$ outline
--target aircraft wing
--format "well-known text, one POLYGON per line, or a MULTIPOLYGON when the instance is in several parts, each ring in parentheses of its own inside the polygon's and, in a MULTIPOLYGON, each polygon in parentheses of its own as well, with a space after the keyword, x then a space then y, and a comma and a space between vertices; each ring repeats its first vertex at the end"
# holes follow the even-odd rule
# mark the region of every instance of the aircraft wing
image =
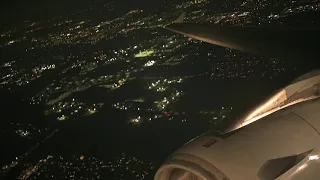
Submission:
POLYGON ((198 40, 212 44, 245 52, 250 52, 259 55, 270 57, 289 59, 304 59, 304 61, 319 60, 320 56, 318 43, 320 42, 320 33, 319 29, 289 29, 253 27, 246 26, 242 27, 238 26, 224 26, 212 24, 186 23, 183 20, 185 13, 183 13, 178 19, 171 24, 165 27, 166 29, 198 40))
MULTIPOLYGON (((160 167, 155 175, 154 180, 175 180, 180 179, 193 180, 197 179, 206 180, 281 180, 317 180, 320 176, 320 101, 320 71, 314 71, 298 78, 266 101, 241 118, 231 127, 230 132, 220 135, 210 131, 191 140, 172 154, 167 159, 160 167)), ((210 25, 206 24, 184 23, 183 19, 185 13, 172 24, 165 27, 170 30, 189 37, 213 44, 242 51, 268 56, 296 59, 303 63, 315 61, 319 62, 318 44, 320 35, 317 30, 269 29, 265 29, 257 27, 245 27, 210 25)))
POLYGON ((199 136, 190 141, 170 155, 158 170, 155 176, 154 180, 175 180, 179 179, 194 180, 274 180, 317 180, 320 176, 319 168, 320 162, 320 71, 316 71, 301 77, 285 88, 279 93, 274 96, 248 114, 249 122, 245 118, 238 121, 236 130, 221 135, 210 131, 199 136), (257 119, 255 118, 266 112, 268 114, 257 119))

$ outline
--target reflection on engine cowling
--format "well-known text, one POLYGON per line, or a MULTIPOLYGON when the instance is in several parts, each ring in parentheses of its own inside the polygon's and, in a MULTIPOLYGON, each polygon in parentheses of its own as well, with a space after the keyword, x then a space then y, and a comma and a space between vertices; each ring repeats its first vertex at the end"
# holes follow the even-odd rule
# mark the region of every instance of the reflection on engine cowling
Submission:
POLYGON ((183 170, 184 169, 173 169, 169 177, 169 180, 204 180, 200 177, 199 177, 191 172, 183 170))

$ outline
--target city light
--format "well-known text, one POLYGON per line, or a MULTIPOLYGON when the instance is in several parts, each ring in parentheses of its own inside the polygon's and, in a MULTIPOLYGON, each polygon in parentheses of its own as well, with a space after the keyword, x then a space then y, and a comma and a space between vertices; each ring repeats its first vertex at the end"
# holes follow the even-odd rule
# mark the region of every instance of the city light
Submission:
POLYGON ((59 121, 63 121, 68 119, 68 117, 64 115, 61 116, 57 118, 59 121))
POLYGON ((151 66, 155 64, 155 61, 151 60, 153 61, 149 61, 143 66, 147 67, 151 66))
POLYGON ((50 178, 59 179, 104 179, 109 177, 111 172, 116 179, 123 178, 130 179, 132 178, 142 180, 154 169, 153 164, 149 162, 140 160, 136 157, 130 156, 122 152, 115 160, 106 162, 96 157, 88 156, 81 155, 80 157, 75 155, 71 156, 72 157, 66 156, 59 156, 57 157, 49 155, 45 158, 41 159, 36 163, 30 164, 22 171, 18 179, 22 180, 29 179, 42 179, 46 177, 50 173, 50 178), (56 169, 56 171, 51 171, 52 169, 56 169))
POLYGON ((141 116, 138 116, 138 117, 131 119, 131 122, 135 124, 139 124, 141 120, 141 116))
POLYGON ((140 52, 134 56, 137 58, 144 57, 146 57, 152 55, 154 52, 154 50, 147 50, 145 51, 140 52))

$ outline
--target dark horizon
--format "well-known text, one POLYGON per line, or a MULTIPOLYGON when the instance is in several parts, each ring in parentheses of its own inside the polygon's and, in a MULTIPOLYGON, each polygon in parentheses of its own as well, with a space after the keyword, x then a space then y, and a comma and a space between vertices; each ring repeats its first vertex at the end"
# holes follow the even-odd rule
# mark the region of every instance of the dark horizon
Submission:
POLYGON ((117 10, 115 15, 119 16, 123 15, 123 13, 127 12, 131 9, 135 8, 140 9, 151 12, 164 10, 165 6, 171 5, 177 2, 181 2, 183 0, 167 1, 158 0, 152 1, 142 0, 132 1, 120 0, 114 1, 110 0, 95 0, 65 1, 61 0, 55 1, 47 1, 49 2, 38 0, 25 1, 19 0, 5 0, 0 3, 1 16, 0 20, 0 27, 7 26, 11 26, 22 23, 26 21, 45 21, 55 17, 62 16, 67 16, 85 9, 101 9, 102 5, 110 3, 114 5, 117 10))

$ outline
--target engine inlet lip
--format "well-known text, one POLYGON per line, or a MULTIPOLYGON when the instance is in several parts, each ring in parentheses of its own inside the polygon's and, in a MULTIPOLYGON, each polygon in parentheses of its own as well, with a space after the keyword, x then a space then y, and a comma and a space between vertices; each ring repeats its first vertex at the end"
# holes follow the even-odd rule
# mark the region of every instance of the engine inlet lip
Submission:
POLYGON ((213 165, 205 160, 199 157, 189 154, 182 153, 178 153, 172 155, 165 161, 157 172, 155 176, 154 180, 170 180, 170 177, 174 171, 175 170, 181 170, 192 173, 203 180, 220 180, 222 177, 224 180, 228 180, 229 178, 217 168, 213 165))
POLYGON ((163 164, 162 166, 158 171, 155 176, 155 180, 162 180, 166 179, 169 180, 171 175, 173 171, 179 169, 179 170, 183 170, 187 172, 190 172, 198 177, 203 180, 217 180, 217 179, 214 175, 202 168, 198 165, 194 163, 182 160, 171 160, 173 161, 163 164))

